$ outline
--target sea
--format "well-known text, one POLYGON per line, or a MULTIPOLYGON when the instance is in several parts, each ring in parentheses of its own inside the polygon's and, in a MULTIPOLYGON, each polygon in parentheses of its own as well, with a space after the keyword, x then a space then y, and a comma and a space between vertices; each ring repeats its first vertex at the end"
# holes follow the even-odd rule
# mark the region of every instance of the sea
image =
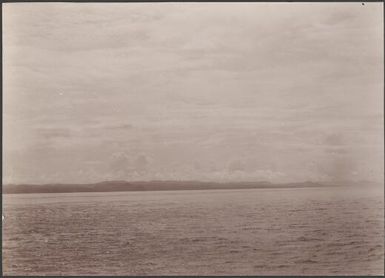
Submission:
POLYGON ((363 185, 359 187, 284 188, 266 189, 157 191, 143 192, 12 194, 3 194, 2 249, 3 275, 384 275, 384 188, 369 188, 363 185))

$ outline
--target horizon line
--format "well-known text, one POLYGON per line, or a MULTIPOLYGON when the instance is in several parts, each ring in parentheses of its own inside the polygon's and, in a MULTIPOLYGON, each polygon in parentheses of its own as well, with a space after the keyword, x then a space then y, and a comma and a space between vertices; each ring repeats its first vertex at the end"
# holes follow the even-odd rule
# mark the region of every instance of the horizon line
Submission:
POLYGON ((378 184, 381 183, 385 183, 380 181, 360 180, 356 181, 348 180, 324 181, 318 181, 310 180, 279 182, 273 182, 264 180, 244 181, 246 180, 234 181, 227 181, 191 180, 157 180, 106 180, 91 182, 85 182, 87 183, 81 182, 77 183, 71 182, 65 183, 67 182, 59 182, 37 183, 3 183, 2 181, 2 186, 19 185, 80 185, 86 185, 106 183, 142 183, 165 182, 170 182, 174 183, 178 182, 183 183, 189 183, 193 182, 200 183, 226 184, 233 183, 242 183, 246 184, 255 183, 260 183, 276 185, 293 184, 301 184, 305 183, 320 184, 328 184, 335 183, 333 184, 348 183, 374 183, 378 184))

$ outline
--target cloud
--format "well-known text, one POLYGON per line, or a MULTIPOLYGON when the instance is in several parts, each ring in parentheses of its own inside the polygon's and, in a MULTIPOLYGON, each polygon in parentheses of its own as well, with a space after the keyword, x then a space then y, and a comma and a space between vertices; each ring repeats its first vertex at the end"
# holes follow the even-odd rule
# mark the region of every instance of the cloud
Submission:
POLYGON ((47 139, 56 138, 67 138, 71 136, 71 132, 69 129, 63 128, 38 128, 34 130, 36 131, 35 132, 44 137, 47 139))
MULTIPOLYGON (((81 4, 61 3, 20 4, 5 3, 4 8, 4 154, 15 179, 26 180, 33 179, 77 181, 98 180, 117 175, 127 178, 173 178, 232 179, 243 178, 289 180, 336 176, 315 167, 350 158, 349 167, 356 169, 365 160, 369 164, 381 162, 374 153, 382 153, 383 125, 383 58, 382 5, 368 2, 364 7, 359 3, 312 4, 302 3, 182 3, 145 4, 121 3, 107 4, 85 3, 81 4), (132 160, 142 154, 150 161, 142 173, 133 169, 132 160), (126 152, 128 164, 118 161, 115 168, 113 153, 126 152), (240 160, 240 165, 229 172, 229 164, 240 160), (314 161, 315 165, 307 167, 309 161, 314 161), (194 168, 194 161, 198 161, 200 166, 194 168)), ((365 177, 371 171, 356 172, 365 177)))

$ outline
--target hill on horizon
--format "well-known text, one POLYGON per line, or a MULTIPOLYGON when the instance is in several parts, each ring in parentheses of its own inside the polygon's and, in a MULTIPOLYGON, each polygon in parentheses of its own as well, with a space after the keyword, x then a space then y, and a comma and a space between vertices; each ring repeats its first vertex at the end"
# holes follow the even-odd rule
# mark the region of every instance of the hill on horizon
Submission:
POLYGON ((320 183, 311 181, 286 183, 273 183, 265 181, 253 182, 216 182, 194 181, 132 181, 112 180, 86 184, 67 184, 63 183, 47 184, 13 184, 3 185, 2 192, 6 194, 31 193, 60 193, 83 192, 105 192, 128 191, 153 191, 176 190, 199 190, 222 189, 242 189, 265 188, 295 188, 316 187, 339 186, 345 186, 349 184, 345 183, 320 183))

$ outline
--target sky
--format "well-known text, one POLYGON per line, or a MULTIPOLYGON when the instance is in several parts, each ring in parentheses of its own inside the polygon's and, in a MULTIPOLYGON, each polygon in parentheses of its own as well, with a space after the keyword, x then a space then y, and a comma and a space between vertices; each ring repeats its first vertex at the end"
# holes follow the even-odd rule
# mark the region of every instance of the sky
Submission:
POLYGON ((243 181, 293 182, 300 181, 383 181, 384 157, 383 109, 384 71, 383 3, 351 3, 7 3, 3 4, 3 183, 88 183, 109 180, 193 180, 226 182, 243 181))

